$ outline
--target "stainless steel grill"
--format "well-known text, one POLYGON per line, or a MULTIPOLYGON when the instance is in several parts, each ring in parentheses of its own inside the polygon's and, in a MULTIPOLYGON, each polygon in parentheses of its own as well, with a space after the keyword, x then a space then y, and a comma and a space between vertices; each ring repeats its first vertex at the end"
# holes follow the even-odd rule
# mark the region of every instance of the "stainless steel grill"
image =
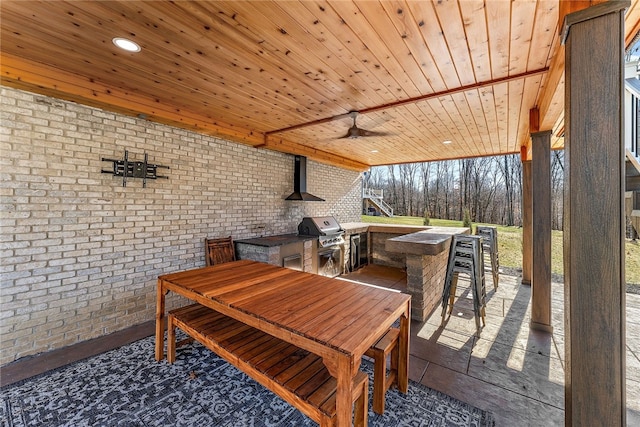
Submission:
POLYGON ((318 242, 320 247, 325 247, 344 244, 344 239, 343 237, 344 231, 335 218, 331 216, 327 216, 323 217, 304 217, 298 228, 298 234, 303 235, 307 235, 318 236, 318 242))
POLYGON ((331 216, 323 217, 305 217, 299 225, 298 230, 299 235, 309 235, 318 237, 317 244, 314 253, 314 271, 321 275, 334 277, 342 273, 344 264, 343 255, 344 231, 335 218, 331 216))

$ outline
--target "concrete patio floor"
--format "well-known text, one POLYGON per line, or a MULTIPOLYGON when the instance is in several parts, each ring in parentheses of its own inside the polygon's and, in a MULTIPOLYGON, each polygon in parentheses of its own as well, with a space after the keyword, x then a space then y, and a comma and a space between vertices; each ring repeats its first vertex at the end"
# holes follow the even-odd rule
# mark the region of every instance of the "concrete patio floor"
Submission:
MULTIPOLYGON (((520 284, 520 278, 501 273, 498 290, 494 291, 490 273, 486 278, 487 293, 486 324, 478 339, 475 335, 476 329, 468 278, 460 274, 452 315, 441 329, 441 313, 439 308, 424 322, 411 321, 410 378, 470 404, 493 413, 497 426, 564 426, 564 292, 562 283, 552 283, 552 312, 553 334, 535 331, 529 329, 531 288, 520 284)), ((640 295, 627 293, 626 376, 627 426, 640 426, 640 295)), ((403 270, 374 265, 370 265, 340 278, 404 291, 406 288, 406 276, 403 270)))
MULTIPOLYGON (((443 328, 440 328, 440 309, 436 310, 426 322, 411 321, 410 378, 479 408, 492 412, 497 426, 564 426, 564 324, 563 285, 557 282, 552 285, 553 334, 531 331, 529 325, 531 288, 520 284, 520 277, 501 274, 498 291, 494 291, 490 275, 487 276, 487 296, 486 325, 482 330, 480 338, 476 338, 472 301, 469 294, 469 283, 463 274, 460 278, 453 313, 443 328)), ((153 334, 155 322, 150 321, 131 328, 78 344, 39 355, 25 358, 0 368, 0 382, 3 386, 134 341, 153 334)), ((640 426, 640 295, 626 293, 627 325, 626 344, 627 426, 640 426)), ((368 266, 340 278, 404 291, 406 287, 406 276, 403 270, 374 265, 368 266)))

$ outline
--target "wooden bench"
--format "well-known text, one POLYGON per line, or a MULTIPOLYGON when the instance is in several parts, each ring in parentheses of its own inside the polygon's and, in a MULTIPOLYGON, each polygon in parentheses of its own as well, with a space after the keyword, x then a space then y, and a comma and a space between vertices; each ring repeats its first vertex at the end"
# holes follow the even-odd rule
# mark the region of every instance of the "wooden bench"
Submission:
MULTIPOLYGON (((176 357, 176 342, 175 327, 179 328, 227 361, 279 396, 323 427, 335 425, 337 380, 329 374, 320 357, 316 355, 199 304, 194 304, 168 312, 168 362, 173 363, 176 357)), ((360 370, 354 378, 352 400, 355 404, 354 425, 367 427, 368 407, 368 376, 360 370)))

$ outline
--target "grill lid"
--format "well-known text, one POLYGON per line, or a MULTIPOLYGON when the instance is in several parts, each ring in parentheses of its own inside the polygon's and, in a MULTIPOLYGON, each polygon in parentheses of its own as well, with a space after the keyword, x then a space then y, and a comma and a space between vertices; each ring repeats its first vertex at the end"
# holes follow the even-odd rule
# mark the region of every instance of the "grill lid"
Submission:
POLYGON ((304 217, 298 227, 298 234, 305 235, 324 236, 332 234, 342 234, 344 231, 333 216, 327 216, 323 217, 304 217))

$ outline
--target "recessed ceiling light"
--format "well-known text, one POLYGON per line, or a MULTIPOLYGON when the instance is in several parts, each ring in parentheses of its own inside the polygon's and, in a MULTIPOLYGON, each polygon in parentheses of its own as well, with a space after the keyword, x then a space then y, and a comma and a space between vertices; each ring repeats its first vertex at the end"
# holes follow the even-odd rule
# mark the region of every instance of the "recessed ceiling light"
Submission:
POLYGON ((450 140, 447 140, 443 141, 443 144, 450 144, 453 142, 450 140))
POLYGON ((139 45, 131 40, 119 37, 117 37, 112 39, 112 42, 118 47, 129 52, 139 52, 141 49, 139 45))
POLYGON ((376 150, 371 150, 371 153, 377 153, 380 151, 376 150))

